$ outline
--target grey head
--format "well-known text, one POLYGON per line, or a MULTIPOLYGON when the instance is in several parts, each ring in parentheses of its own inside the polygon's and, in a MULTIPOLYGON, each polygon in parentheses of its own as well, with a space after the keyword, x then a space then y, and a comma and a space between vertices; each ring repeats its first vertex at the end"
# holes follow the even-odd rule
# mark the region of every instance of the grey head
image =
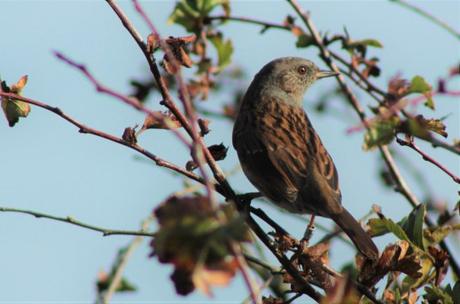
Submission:
POLYGON ((244 102, 253 102, 257 100, 264 100, 271 96, 283 101, 292 105, 301 106, 304 93, 316 80, 327 77, 336 76, 337 73, 330 71, 322 71, 311 61, 303 58, 295 57, 283 57, 274 60, 265 65, 256 75, 249 88, 244 102))

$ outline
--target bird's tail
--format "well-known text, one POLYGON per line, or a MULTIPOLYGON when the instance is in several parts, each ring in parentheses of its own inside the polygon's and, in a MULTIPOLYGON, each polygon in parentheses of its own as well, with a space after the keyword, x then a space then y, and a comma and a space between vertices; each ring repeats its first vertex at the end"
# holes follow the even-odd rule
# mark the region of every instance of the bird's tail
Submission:
POLYGON ((361 254, 372 260, 377 260, 379 256, 378 250, 371 238, 364 230, 361 226, 349 212, 345 208, 341 213, 334 215, 332 218, 341 229, 345 232, 355 245, 361 254))

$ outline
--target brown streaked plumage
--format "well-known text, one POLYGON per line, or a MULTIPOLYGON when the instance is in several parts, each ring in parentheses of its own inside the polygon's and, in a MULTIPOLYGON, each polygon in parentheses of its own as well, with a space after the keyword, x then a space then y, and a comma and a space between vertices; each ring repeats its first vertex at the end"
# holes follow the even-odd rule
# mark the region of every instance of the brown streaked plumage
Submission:
POLYGON ((337 172, 331 157, 324 147, 302 107, 302 100, 306 89, 318 79, 335 75, 335 73, 320 71, 311 61, 294 57, 287 57, 274 60, 263 67, 255 77, 244 97, 233 131, 233 144, 237 152, 244 172, 253 185, 268 199, 291 212, 312 214, 331 218, 343 229, 363 255, 374 260, 378 258, 378 250, 373 242, 360 225, 342 205, 337 172))

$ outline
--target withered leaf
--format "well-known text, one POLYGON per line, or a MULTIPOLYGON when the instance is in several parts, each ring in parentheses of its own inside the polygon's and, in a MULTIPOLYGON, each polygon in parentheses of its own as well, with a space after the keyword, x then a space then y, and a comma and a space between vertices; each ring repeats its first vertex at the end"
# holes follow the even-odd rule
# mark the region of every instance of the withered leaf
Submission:
POLYGON ((247 227, 239 214, 229 205, 221 205, 217 210, 210 202, 208 197, 198 195, 183 197, 173 196, 169 198, 153 211, 159 224, 159 228, 151 242, 152 251, 151 256, 157 256, 161 263, 170 263, 176 269, 171 277, 179 294, 186 294, 192 291, 197 287, 209 295, 211 286, 225 284, 233 277, 235 270, 231 263, 233 255, 229 247, 230 242, 241 242, 250 240, 247 227))
POLYGON ((144 121, 142 128, 142 130, 151 129, 174 129, 182 127, 182 125, 181 124, 173 114, 169 112, 165 112, 157 111, 153 113, 156 115, 147 115, 144 121))
POLYGON ((192 281, 195 287, 206 295, 208 296, 212 296, 211 289, 214 286, 224 286, 228 285, 233 277, 234 277, 238 267, 234 257, 228 261, 222 262, 216 265, 206 266, 200 265, 194 269, 192 276, 192 281))
MULTIPOLYGON (((4 113, 10 127, 12 127, 18 122, 20 117, 27 117, 30 112, 31 108, 29 104, 20 100, 3 97, 0 97, 2 109, 4 113)), ((20 95, 27 82, 28 76, 26 75, 20 78, 17 83, 10 88, 7 86, 5 81, 0 80, 1 84, 1 90, 7 93, 12 93, 20 95)))
POLYGON ((138 142, 137 141, 136 135, 135 128, 127 127, 126 129, 125 127, 122 137, 122 139, 128 143, 132 145, 134 145, 138 142))
MULTIPOLYGON (((225 147, 222 142, 221 144, 208 146, 208 149, 215 160, 218 161, 225 159, 226 155, 227 155, 228 147, 225 147)), ((196 161, 191 160, 186 163, 186 170, 191 171, 195 170, 198 166, 199 165, 194 162, 196 161)))
POLYGON ((202 119, 200 118, 198 119, 198 123, 200 130, 200 134, 202 137, 209 133, 210 131, 209 127, 210 121, 206 119, 202 119))
POLYGON ((448 135, 446 131, 446 127, 443 122, 439 119, 427 119, 422 115, 418 115, 414 117, 409 117, 402 125, 401 130, 408 134, 410 134, 420 138, 430 138, 431 134, 428 132, 432 131, 446 138, 448 135))

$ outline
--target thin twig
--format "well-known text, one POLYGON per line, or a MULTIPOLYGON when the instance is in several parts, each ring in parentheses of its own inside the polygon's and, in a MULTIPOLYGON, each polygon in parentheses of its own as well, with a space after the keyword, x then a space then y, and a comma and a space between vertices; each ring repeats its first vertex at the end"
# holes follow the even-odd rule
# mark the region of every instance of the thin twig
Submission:
POLYGON ((237 266, 241 273, 244 281, 249 291, 251 299, 254 304, 262 304, 260 297, 258 295, 258 287, 256 283, 252 278, 248 270, 249 268, 246 261, 244 255, 243 257, 242 250, 240 244, 233 242, 231 245, 231 249, 236 261, 237 266))
POLYGON ((195 181, 203 184, 204 182, 202 178, 195 174, 177 166, 176 165, 158 157, 137 144, 126 141, 121 138, 117 137, 96 129, 87 126, 64 113, 61 109, 54 107, 42 102, 11 93, 0 92, 0 96, 18 100, 34 105, 49 111, 59 116, 70 123, 76 126, 81 134, 91 134, 128 147, 142 154, 153 161, 154 161, 157 166, 168 168, 189 178, 195 181))
MULTIPOLYGON (((104 85, 95 78, 89 71, 85 65, 77 63, 68 57, 63 54, 59 52, 55 51, 54 53, 57 58, 72 67, 80 71, 95 87, 97 92, 103 93, 113 97, 138 110, 159 120, 164 120, 167 124, 167 118, 155 111, 153 111, 146 107, 140 102, 135 98, 124 95, 104 85)), ((171 128, 170 131, 172 131, 187 147, 191 147, 191 145, 187 139, 175 128, 171 128)))
MULTIPOLYGON (((323 61, 335 72, 339 72, 338 68, 332 59, 330 52, 324 44, 317 30, 310 17, 302 8, 296 0, 287 0, 298 14, 309 30, 314 40, 316 45, 320 50, 323 61)), ((379 146, 380 152, 391 174, 397 185, 397 189, 409 202, 414 207, 418 206, 420 203, 414 193, 411 191, 396 165, 392 156, 387 146, 379 146)), ((358 100, 346 83, 342 75, 338 75, 336 78, 342 90, 347 97, 355 111, 366 128, 369 128, 366 118, 366 115, 358 100)), ((460 268, 446 244, 444 240, 439 243, 443 249, 449 253, 449 259, 453 272, 458 276, 460 276, 460 268)), ((425 221, 428 226, 433 225, 430 219, 426 216, 425 221)))
MULTIPOLYGON (((144 236, 136 236, 130 243, 127 247, 125 252, 121 255, 120 260, 118 266, 115 270, 115 272, 109 285, 107 289, 104 293, 102 297, 102 304, 108 304, 113 295, 118 288, 121 282, 123 275, 123 273, 129 259, 142 242, 144 236)), ((154 218, 150 216, 142 222, 141 227, 141 231, 147 230, 150 224, 153 219, 154 218)))
MULTIPOLYGON (((368 77, 366 77, 352 64, 348 62, 341 56, 338 53, 328 49, 330 56, 338 61, 351 70, 356 75, 359 77, 366 87, 359 83, 359 81, 353 78, 351 73, 346 73, 341 69, 338 70, 343 73, 362 88, 366 92, 379 103, 383 101, 373 93, 379 94, 383 98, 387 96, 387 93, 371 82, 368 77)), ((288 31, 293 30, 290 26, 277 23, 269 22, 247 17, 218 15, 206 18, 210 21, 219 20, 227 20, 265 26, 263 28, 273 28, 288 31)), ((460 149, 453 145, 441 141, 433 137, 429 138, 420 138, 423 140, 431 143, 433 147, 437 147, 445 149, 456 154, 460 154, 460 149)), ((402 111, 404 115, 404 111, 402 111)))
POLYGON ((404 0, 391 0, 389 1, 394 2, 409 9, 426 18, 443 28, 458 39, 460 39, 460 32, 457 31, 445 22, 426 11, 404 0))
MULTIPOLYGON (((135 40, 141 49, 148 63, 155 80, 157 81, 163 99, 163 103, 176 117, 190 136, 193 138, 193 131, 185 116, 180 111, 175 104, 172 99, 168 89, 164 81, 159 72, 158 67, 154 59, 148 52, 145 44, 137 32, 132 24, 114 0, 105 0, 112 8, 120 19, 124 26, 135 40)), ((255 220, 248 216, 246 221, 250 227, 258 237, 269 249, 286 269, 289 274, 303 287, 303 292, 319 303, 321 295, 302 277, 298 271, 290 262, 286 256, 278 251, 264 231, 260 227, 255 220)), ((221 189, 220 193, 226 198, 235 202, 239 210, 244 210, 244 205, 229 184, 221 170, 206 147, 203 151, 207 161, 221 189)))
POLYGON ((460 178, 451 172, 445 167, 433 158, 419 148, 415 143, 413 139, 407 141, 397 137, 396 140, 401 146, 406 146, 412 149, 421 155, 421 156, 424 160, 429 162, 436 166, 444 172, 450 177, 451 177, 453 181, 459 184, 460 184, 460 178))
MULTIPOLYGON (((202 153, 199 152, 203 151, 210 159, 214 159, 208 150, 206 154, 207 147, 199 134, 197 119, 194 109, 193 109, 189 94, 181 73, 181 67, 178 62, 174 62, 178 69, 176 75, 176 81, 179 87, 179 97, 183 104, 186 113, 189 119, 189 123, 191 131, 189 134, 194 143, 191 147, 191 154, 193 159, 197 164, 206 186, 207 194, 209 199, 212 204, 216 205, 216 201, 213 189, 213 184, 204 167, 204 158, 202 153)), ((168 60, 175 60, 175 57, 167 44, 162 39, 159 33, 156 29, 153 23, 147 15, 140 4, 137 0, 132 0, 136 10, 146 23, 152 33, 155 37, 155 40, 159 42, 162 49, 167 55, 168 60)))
POLYGON ((91 230, 99 232, 103 234, 103 236, 120 235, 145 236, 153 237, 154 234, 146 231, 140 230, 142 231, 122 230, 110 229, 97 226, 85 223, 78 220, 70 216, 64 217, 55 216, 44 213, 23 209, 4 207, 0 207, 0 212, 7 212, 27 214, 33 216, 37 218, 45 218, 66 223, 85 228, 91 230))

